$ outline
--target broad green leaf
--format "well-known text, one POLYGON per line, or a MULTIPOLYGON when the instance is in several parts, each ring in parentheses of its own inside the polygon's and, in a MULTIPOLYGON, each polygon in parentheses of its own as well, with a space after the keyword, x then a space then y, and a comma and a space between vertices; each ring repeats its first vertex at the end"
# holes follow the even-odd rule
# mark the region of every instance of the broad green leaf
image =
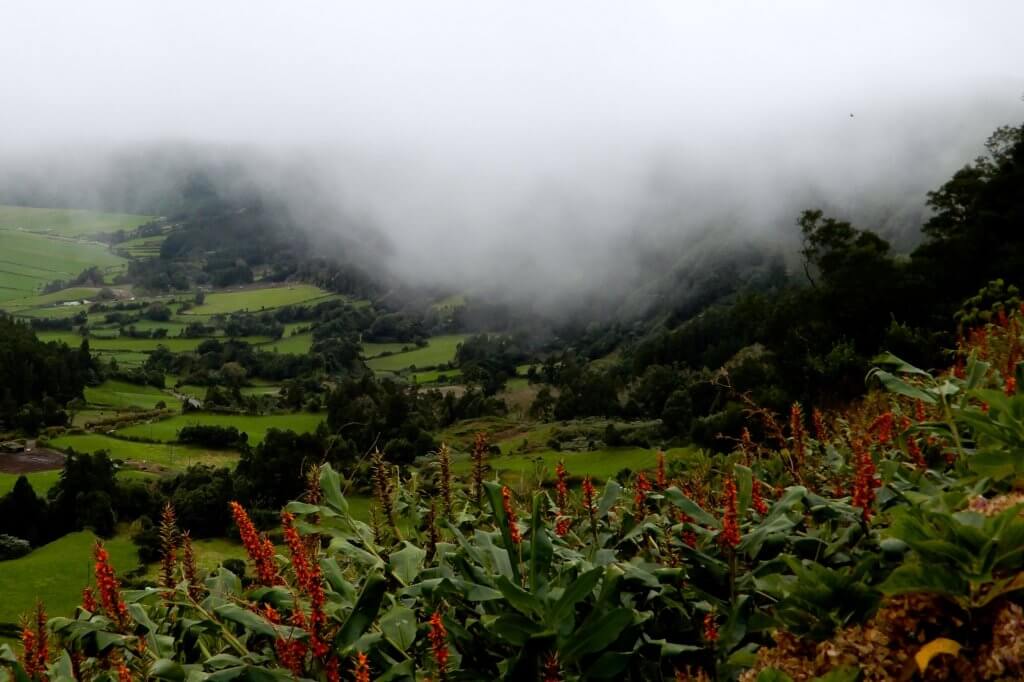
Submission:
POLYGON ((572 663, 585 655, 603 650, 610 646, 634 620, 634 610, 626 608, 618 608, 604 614, 595 615, 579 629, 571 635, 569 642, 561 649, 566 663, 572 663))
POLYGON ((385 577, 377 573, 372 573, 367 576, 359 597, 351 612, 335 638, 335 645, 337 650, 345 650, 363 634, 375 620, 379 611, 384 595, 387 589, 387 581, 385 577))
POLYGON ((152 664, 149 674, 153 678, 160 680, 166 680, 174 682, 179 682, 186 679, 186 672, 180 663, 167 659, 159 659, 152 664))
POLYGON ((340 475, 328 464, 324 464, 320 470, 320 486, 323 498, 327 505, 335 511, 341 514, 348 514, 348 504, 341 491, 340 475))
POLYGON ((426 551, 406 541, 402 549, 390 555, 389 562, 392 571, 405 586, 411 584, 419 573, 426 555, 426 551))
POLYGON ((415 612, 399 603, 393 607, 381 618, 380 625, 385 636, 403 652, 407 651, 414 641, 416 636, 417 626, 415 612))
POLYGON ((542 505, 543 493, 536 493, 533 499, 531 522, 531 538, 529 564, 529 578, 531 590, 537 593, 547 582, 547 573, 550 567, 553 554, 553 546, 543 519, 542 505))
POLYGON ((228 603, 220 606, 213 610, 215 614, 224 619, 240 624, 248 630, 254 633, 265 636, 271 637, 275 636, 276 631, 273 625, 263 617, 247 609, 241 607, 233 603, 228 603))
POLYGON ((503 576, 499 576, 495 581, 498 589, 509 603, 513 607, 525 615, 540 615, 543 610, 541 602, 533 595, 514 584, 503 576))

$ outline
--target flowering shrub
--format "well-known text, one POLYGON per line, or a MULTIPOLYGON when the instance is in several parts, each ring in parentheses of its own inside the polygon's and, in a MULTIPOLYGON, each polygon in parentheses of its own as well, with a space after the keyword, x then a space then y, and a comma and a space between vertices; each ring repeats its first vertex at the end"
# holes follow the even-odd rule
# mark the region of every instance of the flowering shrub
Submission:
POLYGON ((480 477, 482 454, 468 481, 454 481, 448 449, 438 452, 437 501, 416 475, 400 477, 378 457, 374 486, 386 528, 369 526, 350 515, 340 474, 326 465, 316 470, 307 498, 287 504, 281 515, 284 552, 256 530, 241 504, 230 508, 254 570, 248 582, 224 568, 199 577, 189 541, 169 508, 160 523, 164 549, 159 586, 123 591, 101 544, 95 550, 95 582, 75 614, 48 618, 41 611, 22 629, 23 651, 0 647, 0 661, 19 679, 287 680, 541 679, 840 680, 930 679, 1023 679, 1024 499, 1024 395, 1005 390, 1009 371, 1017 372, 1021 345, 1004 337, 1021 334, 1016 315, 990 323, 976 345, 961 347, 962 369, 937 377, 885 355, 870 380, 886 389, 840 415, 812 411, 813 430, 807 431, 799 404, 790 411, 790 437, 758 445, 746 431, 733 454, 715 459, 697 456, 679 479, 671 479, 660 457, 655 472, 639 472, 627 488, 612 479, 599 486, 588 476, 576 490, 563 463, 556 470, 553 488, 524 494, 480 477))

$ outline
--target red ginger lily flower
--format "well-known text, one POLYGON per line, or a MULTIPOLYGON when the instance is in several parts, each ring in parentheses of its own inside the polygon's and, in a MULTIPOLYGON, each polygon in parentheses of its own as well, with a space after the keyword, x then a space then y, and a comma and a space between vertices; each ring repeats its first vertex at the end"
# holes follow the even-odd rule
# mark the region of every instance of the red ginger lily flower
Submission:
POLYGON ((434 659, 438 669, 439 678, 443 680, 446 679, 449 654, 447 643, 447 631, 442 621, 440 612, 434 612, 430 619, 430 630, 428 635, 430 640, 434 659))
POLYGON ((510 538, 513 544, 517 545, 521 544, 522 538, 517 523, 517 518, 512 505, 511 496, 511 490, 506 486, 502 486, 502 504, 506 517, 509 529, 510 538))
POLYGON ((102 605, 107 614, 122 629, 129 625, 129 617, 127 607, 120 593, 120 585, 114 570, 110 564, 109 555, 102 543, 98 540, 94 548, 95 566, 95 575, 102 605))
POLYGON ((230 505, 231 511, 247 553, 256 568, 257 577, 260 583, 267 586, 277 585, 281 582, 273 561, 274 551, 272 543, 264 536, 260 536, 244 508, 236 501, 231 501, 230 505))
POLYGON ((722 530, 719 535, 719 542, 724 546, 734 548, 740 543, 740 533, 738 524, 737 501, 737 489, 734 479, 730 476, 724 480, 724 489, 722 530))

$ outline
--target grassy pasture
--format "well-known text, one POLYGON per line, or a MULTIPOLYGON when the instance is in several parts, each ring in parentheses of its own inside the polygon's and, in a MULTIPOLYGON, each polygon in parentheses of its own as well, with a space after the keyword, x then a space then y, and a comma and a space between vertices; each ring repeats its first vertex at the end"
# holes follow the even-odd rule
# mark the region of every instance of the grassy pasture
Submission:
POLYGON ((312 345, 312 334, 302 334, 289 336, 285 336, 278 340, 260 346, 259 350, 274 352, 285 354, 303 355, 308 354, 312 345))
POLYGON ((376 357, 384 353, 389 353, 394 354, 417 349, 414 343, 382 343, 364 342, 361 344, 363 357, 368 359, 376 357))
POLYGON ((409 375, 411 383, 422 385, 427 385, 437 383, 444 377, 444 383, 458 382, 462 379, 462 374, 461 370, 455 369, 453 370, 430 370, 422 372, 414 372, 409 375))
POLYGON ((146 409, 153 409, 161 400, 169 409, 180 409, 181 401, 168 393, 151 386, 141 386, 118 381, 108 380, 98 387, 85 387, 85 399, 91 405, 101 406, 118 409, 124 409, 134 407, 146 409))
MULTIPOLYGON (((97 539, 91 532, 83 531, 70 534, 37 549, 28 555, 18 559, 0 562, 0 584, 3 594, 0 604, 0 622, 16 623, 20 617, 34 609, 37 599, 42 600, 50 616, 70 616, 81 602, 81 593, 84 586, 94 583, 92 550, 97 539)), ((120 574, 132 569, 139 563, 135 547, 127 534, 120 534, 104 542, 114 567, 120 574)))
POLYGON ((34 308, 54 302, 79 298, 78 294, 53 294, 38 297, 37 292, 45 284, 54 280, 65 280, 73 277, 90 266, 97 266, 105 270, 122 266, 125 260, 111 253, 105 245, 13 230, 0 226, 0 301, 7 310, 34 308))
POLYGON ((367 365, 375 371, 397 371, 413 367, 426 369, 442 365, 454 360, 457 348, 468 336, 464 334, 454 334, 431 337, 426 347, 386 356, 375 357, 367 361, 367 365))
POLYGON ((206 413, 191 413, 148 423, 132 425, 118 430, 117 435, 144 438, 168 443, 176 441, 178 432, 184 426, 199 425, 233 426, 248 434, 250 444, 255 445, 263 440, 268 430, 272 428, 289 429, 298 433, 313 432, 325 418, 323 414, 301 413, 256 416, 206 413))
POLYGON ((260 288, 248 288, 231 291, 214 292, 206 295, 204 303, 183 313, 187 315, 205 316, 243 311, 256 312, 261 310, 278 308, 290 305, 317 302, 340 297, 308 284, 289 285, 260 288))
MULTIPOLYGON (((172 337, 160 339, 133 338, 125 337, 89 336, 89 343, 91 351, 117 351, 143 353, 154 351, 160 346, 165 346, 172 352, 192 352, 208 338, 190 338, 172 337)), ((82 337, 75 332, 41 332, 36 335, 43 341, 61 341, 73 347, 80 345, 82 337)), ((242 340, 255 345, 265 343, 269 340, 265 337, 241 337, 242 340)))
POLYGON ((77 452, 93 453, 99 450, 107 450, 111 458, 156 464, 175 469, 184 469, 193 464, 208 464, 218 466, 231 466, 237 461, 238 455, 232 451, 220 451, 167 443, 148 443, 134 442, 95 433, 87 433, 61 436, 50 440, 49 446, 59 449, 73 448, 77 452))
POLYGON ((68 236, 83 236, 124 230, 129 231, 152 220, 152 216, 98 212, 89 210, 29 207, 6 205, 0 205, 0 228, 10 228, 33 232, 45 232, 68 236))
MULTIPOLYGON (((24 474, 38 496, 45 496, 48 490, 56 483, 60 476, 61 469, 42 471, 20 474, 0 473, 0 497, 12 490, 19 476, 24 474)), ((124 480, 153 478, 153 474, 127 469, 122 469, 117 474, 118 478, 124 480)))

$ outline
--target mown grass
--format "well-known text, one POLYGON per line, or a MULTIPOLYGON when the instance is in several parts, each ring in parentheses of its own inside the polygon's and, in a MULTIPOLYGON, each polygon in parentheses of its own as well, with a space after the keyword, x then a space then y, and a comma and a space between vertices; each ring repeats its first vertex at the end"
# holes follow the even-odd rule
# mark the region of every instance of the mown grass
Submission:
POLYGON ((238 453, 231 451, 221 451, 169 443, 151 443, 135 442, 95 433, 87 433, 61 436, 50 440, 48 446, 63 450, 71 448, 78 452, 93 453, 100 450, 107 450, 111 458, 156 464, 174 469, 183 469, 195 464, 207 464, 217 466, 232 466, 238 460, 238 453))
MULTIPOLYGON (((90 349, 94 351, 114 351, 142 353, 155 351, 160 345, 175 353, 194 351, 198 346, 209 339, 203 338, 184 338, 176 337, 156 339, 121 337, 89 336, 90 349)), ((62 332, 41 332, 36 335, 43 341, 54 341, 63 342, 73 347, 80 345, 83 337, 75 332, 62 332)), ((254 345, 265 343, 269 340, 265 337, 241 337, 242 340, 254 345)))
POLYGON ((89 289, 86 295, 80 290, 73 290, 40 296, 38 292, 42 285, 55 280, 68 280, 90 266, 97 266, 104 270, 109 270, 123 266, 125 260, 109 252, 104 245, 20 231, 0 225, 0 305, 7 310, 19 310, 36 308, 57 302, 92 296, 96 289, 89 289))
POLYGON ((376 357, 384 353, 388 353, 393 354, 416 349, 416 345, 410 342, 404 343, 382 343, 364 342, 361 344, 363 357, 369 359, 376 357))
POLYGON ((117 381, 109 380, 96 387, 86 387, 84 392, 86 401, 91 405, 124 410, 130 408, 154 409, 158 403, 163 402, 167 408, 179 410, 182 402, 169 393, 151 386, 143 386, 117 381))
POLYGON ((188 311, 183 314, 202 316, 244 311, 254 312, 266 309, 270 309, 340 297, 308 284, 295 284, 275 287, 249 288, 232 291, 216 292, 207 294, 203 304, 188 311))
POLYGON ((34 232, 49 232, 66 236, 81 236, 125 230, 129 231, 152 220, 151 216, 128 214, 109 213, 75 209, 25 207, 9 205, 0 205, 0 228, 11 228, 34 232))
POLYGON ((250 446, 261 443, 269 429, 274 428, 302 433, 315 431, 317 427, 326 417, 323 413, 296 413, 254 416, 204 413, 191 413, 157 421, 129 426, 117 431, 117 435, 142 438, 163 442, 172 442, 176 440, 178 432, 183 426, 198 425, 233 426, 248 434, 250 446))
POLYGON ((312 334, 302 334, 282 337, 281 339, 260 346, 259 350, 274 352, 285 354, 303 355, 308 354, 312 345, 312 334))
POLYGON ((367 366, 376 371, 397 371, 409 368, 427 369, 446 364, 454 360, 458 346, 470 335, 462 334, 431 336, 426 347, 385 356, 375 357, 367 361, 367 366))
MULTIPOLYGON (((20 475, 25 475, 34 490, 38 496, 45 497, 46 493, 50 490, 60 477, 61 469, 50 470, 20 474, 0 473, 0 497, 11 491, 20 475)), ((122 480, 143 479, 153 478, 154 474, 128 469, 123 469, 117 472, 117 477, 122 480)))
MULTIPOLYGON (((4 597, 0 601, 0 622, 16 623, 22 615, 34 609, 37 600, 41 600, 51 616, 70 616, 81 602, 82 589, 93 582, 93 548, 97 539, 91 532, 84 531, 70 534, 37 549, 28 555, 18 559, 0 562, 0 589, 4 597)), ((104 542, 114 567, 120 574, 132 570, 138 563, 136 548, 127 535, 120 534, 104 542)))
POLYGON ((409 378, 412 383, 420 385, 426 385, 438 383, 456 383, 462 379, 462 370, 454 369, 452 370, 429 370, 422 372, 414 372, 409 375, 409 378))

